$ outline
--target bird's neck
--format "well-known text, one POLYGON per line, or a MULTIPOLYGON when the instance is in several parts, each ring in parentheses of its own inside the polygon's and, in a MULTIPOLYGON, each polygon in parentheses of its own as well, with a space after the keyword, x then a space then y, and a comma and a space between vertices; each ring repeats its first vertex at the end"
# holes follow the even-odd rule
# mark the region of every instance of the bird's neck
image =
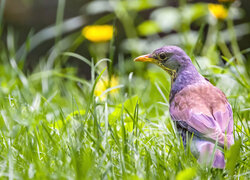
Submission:
POLYGON ((177 93, 182 90, 182 89, 188 85, 190 85, 204 80, 204 77, 200 75, 198 71, 196 69, 193 64, 192 65, 191 63, 186 66, 179 69, 174 76, 171 76, 171 87, 170 98, 170 102, 171 102, 175 95, 177 93))

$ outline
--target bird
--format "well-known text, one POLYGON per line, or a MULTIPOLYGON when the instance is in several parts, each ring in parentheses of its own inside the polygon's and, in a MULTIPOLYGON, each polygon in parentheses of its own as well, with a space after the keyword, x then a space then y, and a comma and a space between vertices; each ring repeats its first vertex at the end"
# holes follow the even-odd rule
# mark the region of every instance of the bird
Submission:
POLYGON ((148 54, 140 56, 134 59, 134 61, 145 62, 149 62, 157 65, 167 72, 171 78, 171 90, 169 96, 169 110, 171 119, 172 119, 185 147, 187 146, 187 142, 191 141, 190 146, 191 153, 195 156, 200 164, 210 165, 214 168, 222 169, 225 168, 225 159, 223 150, 230 147, 234 143, 233 126, 234 125, 232 108, 225 95, 220 89, 210 83, 209 80, 202 76, 194 66, 189 56, 179 46, 164 46, 148 54))

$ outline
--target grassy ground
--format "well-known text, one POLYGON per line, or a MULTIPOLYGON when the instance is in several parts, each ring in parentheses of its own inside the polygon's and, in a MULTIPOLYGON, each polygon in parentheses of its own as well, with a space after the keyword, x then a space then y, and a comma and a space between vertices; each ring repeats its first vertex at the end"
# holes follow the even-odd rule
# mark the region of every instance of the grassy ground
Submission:
POLYGON ((0 175, 11 179, 44 178, 64 178, 73 179, 92 178, 117 179, 121 178, 134 179, 146 178, 153 179, 181 177, 199 177, 203 179, 218 177, 223 178, 233 177, 238 178, 249 177, 249 105, 249 96, 245 95, 250 91, 232 77, 242 78, 238 75, 233 75, 225 69, 222 77, 213 77, 212 81, 223 84, 229 79, 228 87, 222 86, 225 90, 229 89, 228 97, 233 107, 234 112, 236 144, 227 152, 227 168, 223 170, 215 170, 210 167, 200 167, 190 153, 184 150, 169 116, 168 109, 169 79, 166 73, 155 67, 150 67, 145 73, 143 78, 136 75, 119 75, 119 83, 124 86, 116 92, 111 92, 105 99, 101 100, 94 95, 96 84, 101 80, 101 72, 92 82, 77 78, 70 68, 60 68, 44 71, 42 69, 29 75, 25 76, 12 60, 6 60, 5 51, 1 51, 1 58, 4 62, 1 66, 1 88, 0 147, 1 151, 0 156, 1 171, 0 175))
MULTIPOLYGON (((226 94, 232 106, 234 115, 234 128, 235 144, 229 150, 225 150, 226 158, 226 168, 222 170, 214 169, 209 166, 200 166, 189 151, 184 149, 169 115, 168 108, 168 100, 170 88, 170 80, 166 72, 152 65, 145 67, 140 64, 135 64, 131 58, 124 60, 123 55, 119 56, 118 64, 114 65, 114 79, 116 86, 111 89, 107 89, 102 96, 96 97, 96 91, 101 88, 100 82, 104 81, 108 70, 100 64, 96 64, 79 56, 77 57, 89 63, 92 73, 92 80, 86 80, 77 76, 76 69, 69 66, 65 68, 65 56, 77 56, 69 53, 62 54, 63 50, 53 59, 53 56, 44 57, 32 73, 24 74, 22 70, 24 61, 16 61, 16 51, 14 45, 14 35, 9 32, 6 45, 1 41, 0 58, 0 81, 1 85, 0 94, 0 177, 11 179, 160 179, 222 179, 226 178, 239 179, 250 179, 250 156, 249 152, 250 142, 250 127, 249 123, 250 111, 250 80, 247 65, 243 62, 250 59, 245 54, 248 50, 241 52, 237 51, 237 42, 233 41, 231 43, 235 50, 230 58, 223 57, 226 62, 225 66, 216 66, 214 61, 209 60, 212 53, 215 60, 219 55, 219 49, 210 47, 208 51, 199 57, 193 54, 189 53, 200 72, 204 75, 215 85, 222 89, 226 94), (55 65, 51 68, 48 64, 52 58, 55 65)), ((185 48, 187 52, 191 52, 189 48, 185 48)))

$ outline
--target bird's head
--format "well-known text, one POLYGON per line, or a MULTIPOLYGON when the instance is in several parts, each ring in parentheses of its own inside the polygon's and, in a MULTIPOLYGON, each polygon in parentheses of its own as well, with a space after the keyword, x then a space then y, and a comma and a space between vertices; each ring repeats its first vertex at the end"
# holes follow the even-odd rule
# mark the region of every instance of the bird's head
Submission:
POLYGON ((191 60, 190 59, 182 49, 176 46, 165 46, 163 47, 162 47, 153 51, 153 53, 141 56, 138 57, 134 59, 134 61, 149 62, 156 64, 162 68, 169 73, 172 77, 176 76, 176 75, 181 68, 186 66, 190 64, 191 62, 191 60))

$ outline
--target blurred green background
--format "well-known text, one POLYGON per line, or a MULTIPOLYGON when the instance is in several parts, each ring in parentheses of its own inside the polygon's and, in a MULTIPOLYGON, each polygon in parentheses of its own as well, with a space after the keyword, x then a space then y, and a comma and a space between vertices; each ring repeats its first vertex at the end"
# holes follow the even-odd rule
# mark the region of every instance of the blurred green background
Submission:
MULTIPOLYGON (((66 39, 63 43, 63 50, 74 47, 74 51, 81 53, 84 57, 89 58, 93 57, 91 50, 92 43, 86 40, 79 40, 76 46, 76 40, 81 34, 81 29, 87 25, 100 24, 106 24, 115 25, 115 63, 120 53, 130 56, 131 52, 134 56, 142 53, 149 52, 164 45, 180 45, 190 51, 194 50, 197 55, 205 55, 214 45, 224 55, 228 58, 231 57, 229 52, 232 51, 230 33, 227 27, 228 22, 225 20, 217 19, 209 12, 208 3, 221 3, 216 0, 207 1, 185 0, 161 0, 151 1, 147 0, 125 1, 104 1, 98 0, 94 1, 64 0, 60 1, 54 0, 9 0, 5 2, 3 18, 4 28, 1 38, 6 45, 7 39, 7 35, 11 31, 15 37, 15 46, 19 60, 24 53, 27 55, 25 62, 25 69, 33 69, 39 61, 38 59, 47 54, 55 44, 55 40, 61 40, 66 39), (195 45, 201 27, 202 29, 201 42, 195 50, 191 48, 195 45), (28 39, 30 42, 29 48, 24 52, 24 44, 28 39), (59 24, 57 29, 52 28, 59 24)), ((228 13, 229 18, 232 20, 235 26, 235 33, 240 51, 248 48, 250 39, 249 31, 250 27, 249 22, 250 16, 249 9, 250 5, 248 0, 234 1, 225 1, 221 1, 228 13)), ((81 64, 77 61, 73 61, 76 67, 81 67, 82 71, 86 71, 85 76, 89 77, 89 72, 83 63, 81 64)), ((219 60, 221 57, 215 56, 212 58, 219 60)))
POLYGON ((250 0, 206 0, 202 1, 188 0, 94 0, 90 1, 76 0, 0 0, 0 160, 0 177, 11 179, 179 179, 250 179, 250 126, 249 121, 250 113, 250 0), (225 149, 226 168, 222 170, 214 169, 209 165, 199 165, 188 148, 184 149, 174 125, 170 118, 168 101, 171 81, 167 73, 152 64, 132 62, 136 56, 151 52, 164 45, 177 45, 185 50, 200 73, 225 93, 232 107, 234 116, 234 132, 235 144, 229 149, 225 149))

